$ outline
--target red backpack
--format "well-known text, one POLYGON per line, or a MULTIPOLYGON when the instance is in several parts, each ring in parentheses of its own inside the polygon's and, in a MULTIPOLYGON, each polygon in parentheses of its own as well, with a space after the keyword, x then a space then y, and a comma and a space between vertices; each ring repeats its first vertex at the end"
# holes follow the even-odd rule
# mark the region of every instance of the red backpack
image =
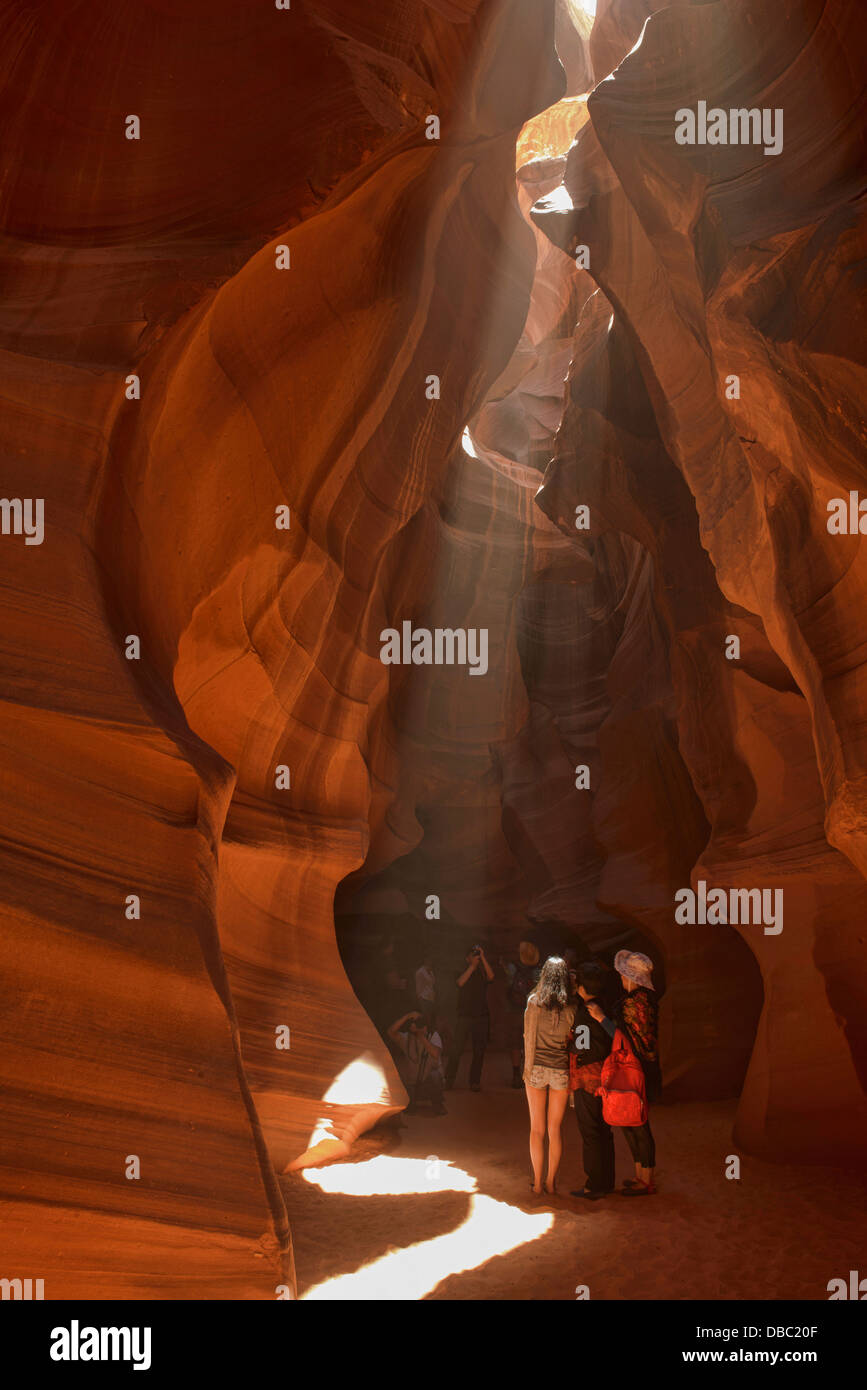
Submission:
POLYGON ((647 1119, 646 1089, 643 1069, 623 1033, 619 1029, 615 1032, 611 1052, 602 1065, 601 1084, 596 1093, 602 1097, 603 1120, 610 1126, 633 1127, 643 1125, 647 1119))

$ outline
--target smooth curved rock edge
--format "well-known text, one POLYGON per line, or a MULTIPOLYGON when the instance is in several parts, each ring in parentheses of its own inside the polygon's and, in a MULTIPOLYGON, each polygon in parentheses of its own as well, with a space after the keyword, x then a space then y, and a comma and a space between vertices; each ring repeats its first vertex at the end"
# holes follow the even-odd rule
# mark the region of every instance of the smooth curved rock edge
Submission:
POLYGON ((294 1274, 279 1172, 345 1152, 358 1133, 405 1102, 401 1086, 342 966, 333 924, 337 889, 343 946, 366 911, 415 915, 433 877, 447 910, 444 944, 482 918, 507 947, 527 928, 575 930, 592 950, 641 940, 666 978, 665 1059, 671 1097, 744 1090, 735 1140, 770 1157, 850 1159, 864 1154, 863 792, 858 541, 823 535, 825 499, 862 481, 863 366, 851 314, 859 249, 858 7, 843 2, 723 5, 600 4, 591 38, 564 36, 562 11, 536 0, 358 6, 344 0, 247 17, 227 0, 182 8, 93 3, 86 34, 60 9, 11 29, 4 104, 12 119, 0 247, 12 293, 0 311, 6 494, 46 498, 45 545, 3 538, 6 803, 16 811, 3 845, 4 1073, 4 1247, 13 1266, 42 1272, 48 1297, 271 1298, 294 1274), (707 72, 744 97, 795 110, 777 167, 681 151, 658 138, 674 107, 696 100, 707 72), (454 624, 489 623, 495 660, 484 683, 379 665, 380 627, 423 612, 454 624), (698 880, 786 885, 786 931, 777 940, 724 928, 712 939, 671 927, 672 892, 698 880), (567 92, 574 106, 541 120, 537 155, 512 183, 518 130, 567 92), (587 543, 567 524, 579 499, 602 523, 587 543), (145 139, 132 151, 120 134, 127 111, 141 111, 145 139), (570 769, 588 761, 595 795, 577 803, 570 769), (729 364, 752 388, 726 403, 719 382, 729 364), (592 247, 589 272, 561 254, 573 238, 592 247), (743 639, 737 670, 721 658, 725 632, 743 639), (291 247, 287 291, 274 268, 274 247, 291 247), (425 114, 442 116, 440 145, 424 140, 425 114), (442 376, 436 410, 423 397, 428 372, 442 376), (142 662, 123 660, 129 632, 142 637, 142 662), (291 532, 274 530, 274 507, 292 506, 291 532), (123 396, 128 372, 141 374, 141 402, 123 396), (275 1026, 291 1026, 291 1051, 275 1050, 275 1026), (141 920, 123 917, 127 894, 141 895, 141 920), (291 767, 291 792, 273 786, 279 763, 291 767), (138 1183, 123 1177, 130 1153, 143 1161, 138 1183), (555 22, 567 77, 553 63, 555 22), (458 447, 469 421, 476 459, 458 447))
POLYGON ((5 1014, 4 1247, 12 1263, 39 1270, 49 1297, 271 1298, 294 1278, 280 1170, 342 1153, 361 1130, 405 1104, 403 1089, 341 966, 332 906, 337 883, 363 861, 390 766, 386 676, 375 639, 387 610, 382 578, 449 464, 454 443, 508 359, 526 316, 534 240, 514 198, 514 144, 524 120, 561 97, 552 3, 457 0, 360 6, 341 0, 243 14, 228 0, 171 8, 96 2, 84 28, 55 6, 10 27, 5 97, 12 154, 4 172, 3 256, 12 293, 0 313, 8 494, 45 497, 47 537, 41 548, 1 547, 6 602, 4 765, 15 825, 2 848, 4 966, 12 1008, 5 1014), (442 375, 439 411, 423 397, 427 372, 442 375), (141 117, 141 141, 124 140, 128 112, 141 117), (440 142, 424 138, 427 112, 440 115, 440 142), (276 506, 291 506, 291 531, 275 530, 276 506), (128 634, 141 638, 141 661, 123 658, 128 634), (291 792, 276 789, 276 765, 291 767, 291 792), (279 244, 291 248, 291 272, 275 269, 279 244), (141 400, 125 396, 129 372, 141 377, 141 400), (124 917, 129 894, 140 897, 141 919, 124 917), (291 1049, 275 1048, 279 1026, 291 1027, 291 1049), (141 1179, 124 1176, 131 1154, 141 1159, 141 1179), (456 340, 455 303, 467 325, 456 340))

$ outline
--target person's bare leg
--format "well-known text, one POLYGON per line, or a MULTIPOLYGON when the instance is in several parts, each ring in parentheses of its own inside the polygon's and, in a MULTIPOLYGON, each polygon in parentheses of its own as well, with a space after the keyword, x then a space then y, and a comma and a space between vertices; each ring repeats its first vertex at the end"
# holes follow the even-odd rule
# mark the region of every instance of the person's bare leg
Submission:
POLYGON ((542 1192, 542 1174, 544 1159, 545 1112, 547 1088, 536 1088, 527 1083, 525 1087, 530 1115, 530 1156, 534 1174, 533 1191, 538 1194, 542 1192))
POLYGON ((547 1129, 548 1133, 548 1168, 546 1190, 550 1195, 556 1191, 556 1178, 562 1154, 562 1143, 561 1126, 568 1098, 568 1089, 558 1090, 549 1088, 548 1095, 547 1129))

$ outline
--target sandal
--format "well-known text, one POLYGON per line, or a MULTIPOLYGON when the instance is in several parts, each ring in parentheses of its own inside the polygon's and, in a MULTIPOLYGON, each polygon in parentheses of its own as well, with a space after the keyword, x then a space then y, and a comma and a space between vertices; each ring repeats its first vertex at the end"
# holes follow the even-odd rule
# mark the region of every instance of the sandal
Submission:
POLYGON ((635 1196, 654 1195, 657 1191, 656 1187, 652 1184, 648 1184, 638 1181, 634 1181, 632 1185, 628 1187, 625 1184, 620 1190, 620 1195, 635 1196))

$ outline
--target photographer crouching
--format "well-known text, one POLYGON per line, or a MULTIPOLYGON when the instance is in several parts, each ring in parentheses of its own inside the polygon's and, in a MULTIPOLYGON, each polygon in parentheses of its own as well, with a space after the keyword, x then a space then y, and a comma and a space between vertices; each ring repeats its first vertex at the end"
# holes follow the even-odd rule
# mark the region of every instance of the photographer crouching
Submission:
POLYGON ((429 1026, 420 1011, 410 1011, 389 1027, 388 1036, 400 1051, 398 1062, 401 1078, 410 1096, 410 1102, 404 1113, 415 1114, 422 1103, 429 1102, 434 1116, 444 1115, 446 1111, 442 1101, 444 1078, 441 1064, 443 1047, 440 1035, 429 1026))

